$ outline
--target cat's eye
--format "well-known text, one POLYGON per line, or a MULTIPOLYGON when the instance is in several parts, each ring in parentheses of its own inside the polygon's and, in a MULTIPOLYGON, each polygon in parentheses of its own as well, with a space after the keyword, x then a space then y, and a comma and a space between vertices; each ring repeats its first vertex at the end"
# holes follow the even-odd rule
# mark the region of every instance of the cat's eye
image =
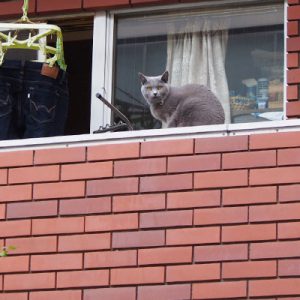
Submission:
POLYGON ((160 90, 162 89, 162 86, 157 86, 157 89, 160 90))
POLYGON ((147 86, 146 88, 149 92, 150 90, 151 92, 152 88, 151 86, 147 86))

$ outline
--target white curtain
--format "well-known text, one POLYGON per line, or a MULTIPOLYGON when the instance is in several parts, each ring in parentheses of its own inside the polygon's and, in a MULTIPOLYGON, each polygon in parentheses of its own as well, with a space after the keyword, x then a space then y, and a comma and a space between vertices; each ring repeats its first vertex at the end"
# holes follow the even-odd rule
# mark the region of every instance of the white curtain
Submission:
POLYGON ((170 74, 170 85, 181 86, 190 83, 195 83, 205 85, 216 94, 223 106, 225 113, 225 122, 230 124, 230 112, 229 93, 227 79, 225 69, 225 59, 228 36, 228 31, 224 28, 224 24, 212 26, 209 21, 195 24, 186 27, 183 33, 171 34, 168 37, 167 64, 166 68, 170 74))

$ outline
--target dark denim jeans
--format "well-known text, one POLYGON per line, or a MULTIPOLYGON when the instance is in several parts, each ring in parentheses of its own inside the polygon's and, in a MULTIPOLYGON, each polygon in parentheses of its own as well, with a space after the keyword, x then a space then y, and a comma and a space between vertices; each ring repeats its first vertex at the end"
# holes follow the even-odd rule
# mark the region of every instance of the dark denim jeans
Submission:
POLYGON ((24 67, 20 61, 5 61, 0 68, 0 140, 10 139, 27 138, 56 136, 64 134, 64 128, 67 116, 69 97, 67 79, 67 73, 60 69, 58 75, 55 79, 41 74, 43 63, 35 62, 25 62, 24 67))

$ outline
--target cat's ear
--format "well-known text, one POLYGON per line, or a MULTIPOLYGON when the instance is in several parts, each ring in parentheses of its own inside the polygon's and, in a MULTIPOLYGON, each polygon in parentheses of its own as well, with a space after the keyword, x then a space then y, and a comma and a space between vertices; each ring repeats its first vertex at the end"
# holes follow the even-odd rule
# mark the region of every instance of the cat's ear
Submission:
POLYGON ((138 75, 140 80, 143 85, 147 82, 147 79, 145 75, 139 72, 138 75))
POLYGON ((168 81, 169 76, 169 72, 167 71, 165 71, 162 76, 161 79, 163 82, 167 83, 168 81))

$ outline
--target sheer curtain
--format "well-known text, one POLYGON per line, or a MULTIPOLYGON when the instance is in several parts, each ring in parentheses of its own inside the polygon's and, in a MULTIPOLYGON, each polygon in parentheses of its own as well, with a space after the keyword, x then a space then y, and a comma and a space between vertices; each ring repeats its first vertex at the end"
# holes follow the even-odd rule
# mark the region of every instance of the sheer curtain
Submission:
POLYGON ((224 24, 212 25, 208 20, 198 24, 198 22, 186 27, 183 33, 168 34, 167 64, 166 68, 170 74, 170 81, 171 85, 179 86, 190 83, 203 84, 213 91, 219 99, 223 106, 225 113, 225 122, 230 124, 230 112, 229 93, 227 79, 225 69, 225 59, 228 36, 228 31, 224 29, 224 24))

